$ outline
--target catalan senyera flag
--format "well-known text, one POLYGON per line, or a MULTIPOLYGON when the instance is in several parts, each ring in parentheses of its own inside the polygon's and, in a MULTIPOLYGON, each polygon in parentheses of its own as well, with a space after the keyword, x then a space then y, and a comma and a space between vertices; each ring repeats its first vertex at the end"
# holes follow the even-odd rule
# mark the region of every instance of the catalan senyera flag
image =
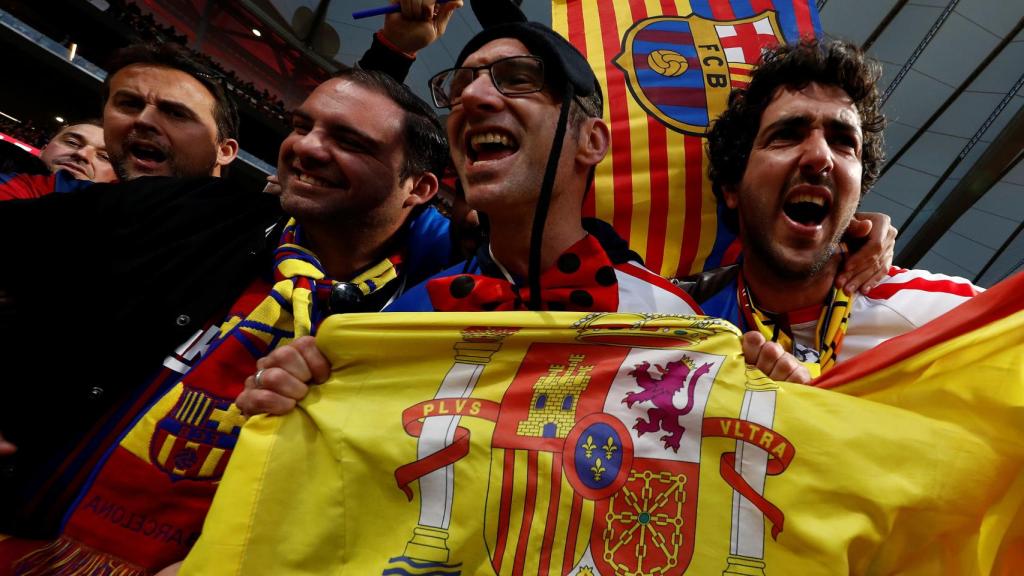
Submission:
POLYGON ((643 257, 647 266, 666 277, 680 277, 733 262, 739 250, 733 234, 718 224, 717 205, 708 180, 703 138, 711 121, 726 108, 731 89, 745 86, 763 48, 821 34, 816 6, 811 0, 552 0, 552 27, 572 42, 590 61, 605 93, 604 117, 612 131, 610 155, 597 168, 594 193, 587 196, 585 211, 613 224, 621 236, 643 257))
POLYGON ((183 574, 530 574, 617 575, 744 574, 1019 574, 1024 568, 1024 318, 1020 298, 1024 276, 1019 274, 937 321, 840 366, 815 387, 773 382, 744 364, 735 327, 711 318, 619 313, 406 313, 333 316, 323 324, 317 340, 335 368, 329 382, 313 387, 298 409, 283 417, 254 417, 246 424, 198 542, 182 568, 183 574))

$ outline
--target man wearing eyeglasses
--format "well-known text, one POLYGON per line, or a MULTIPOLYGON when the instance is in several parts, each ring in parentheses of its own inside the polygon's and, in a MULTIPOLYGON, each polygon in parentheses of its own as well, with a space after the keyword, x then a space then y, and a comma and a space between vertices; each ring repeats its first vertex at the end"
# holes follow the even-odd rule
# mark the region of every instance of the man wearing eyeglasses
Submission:
POLYGON ((597 80, 582 54, 549 28, 535 23, 515 22, 489 28, 470 41, 457 60, 458 65, 435 76, 429 83, 436 106, 450 109, 447 128, 453 162, 463 185, 467 203, 487 217, 490 241, 467 263, 448 270, 393 305, 389 310, 427 310, 450 311, 491 310, 658 311, 666 313, 693 313, 696 309, 682 292, 642 266, 640 259, 606 224, 582 219, 582 205, 596 166, 608 152, 609 130, 602 118, 602 95, 597 80))

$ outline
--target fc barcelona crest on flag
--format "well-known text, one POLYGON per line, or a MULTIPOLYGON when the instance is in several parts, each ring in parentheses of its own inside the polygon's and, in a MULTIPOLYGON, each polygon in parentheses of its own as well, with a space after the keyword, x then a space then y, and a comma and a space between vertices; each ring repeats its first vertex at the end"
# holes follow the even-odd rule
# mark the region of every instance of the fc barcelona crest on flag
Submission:
POLYGON ((713 119, 726 108, 731 89, 745 87, 751 71, 758 61, 763 49, 785 43, 774 11, 767 11, 752 17, 728 21, 709 20, 695 15, 684 17, 654 17, 641 20, 628 29, 622 40, 622 51, 613 61, 625 73, 630 92, 645 111, 673 130, 697 136, 705 135, 713 119))
POLYGON ((170 476, 172 480, 188 479, 196 480, 220 477, 229 458, 225 457, 235 446, 239 432, 245 418, 231 399, 218 398, 207 393, 185 387, 183 393, 171 411, 157 423, 156 430, 150 445, 150 457, 156 466, 170 476))

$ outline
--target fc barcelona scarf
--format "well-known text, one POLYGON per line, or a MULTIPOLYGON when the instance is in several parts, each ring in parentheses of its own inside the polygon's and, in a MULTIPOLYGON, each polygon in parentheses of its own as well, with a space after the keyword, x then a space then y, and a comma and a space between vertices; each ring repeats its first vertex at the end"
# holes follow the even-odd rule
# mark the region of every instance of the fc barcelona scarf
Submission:
MULTIPOLYGON (((832 287, 815 328, 815 344, 819 353, 819 362, 802 362, 808 369, 813 379, 834 367, 846 333, 852 306, 852 296, 847 296, 842 290, 832 287)), ((746 286, 741 272, 737 279, 737 297, 744 321, 748 328, 757 329, 767 340, 779 343, 788 352, 794 353, 795 344, 784 318, 759 309, 755 304, 746 286)))
MULTIPOLYGON (((201 360, 187 375, 138 419, 98 469, 66 520, 61 538, 15 563, 16 574, 103 575, 129 576, 147 574, 183 559, 198 537, 209 506, 245 418, 234 403, 247 377, 256 371, 256 361, 274 349, 304 335, 314 333, 319 321, 330 313, 328 297, 335 282, 327 278, 317 256, 302 246, 301 231, 293 220, 287 224, 275 254, 274 285, 262 279, 253 283, 234 305, 218 335, 201 360)), ((379 263, 351 281, 365 296, 377 292, 398 278, 401 259, 397 254, 379 263)))

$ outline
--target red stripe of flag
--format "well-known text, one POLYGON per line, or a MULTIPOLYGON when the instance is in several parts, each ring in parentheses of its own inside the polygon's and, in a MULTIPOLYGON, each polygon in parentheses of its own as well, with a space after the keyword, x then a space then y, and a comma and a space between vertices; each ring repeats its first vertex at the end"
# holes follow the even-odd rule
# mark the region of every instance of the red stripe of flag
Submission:
POLYGON ((774 10, 774 6, 772 0, 750 0, 751 8, 754 14, 758 14, 770 10, 774 10))
MULTIPOLYGON (((568 39, 586 58, 586 34, 582 4, 582 2, 566 2, 567 22, 567 33, 568 39)), ((585 196, 584 200, 583 211, 584 215, 592 215, 596 214, 596 200, 594 190, 594 185, 585 196)))
POLYGON ((582 512, 582 498, 579 493, 573 492, 573 498, 570 513, 568 530, 566 534, 566 546, 562 569, 562 574, 568 574, 574 566, 575 552, 575 547, 578 536, 579 524, 579 519, 582 512))
POLYGON ((537 493, 537 481, 538 453, 531 449, 527 454, 526 489, 524 497, 524 509, 515 558, 515 564, 513 568, 513 576, 522 575, 526 560, 532 525, 537 493))
POLYGON ((742 250, 742 245, 739 239, 735 237, 723 254, 720 264, 722 266, 727 266, 736 263, 742 250))
POLYGON ((513 450, 505 449, 502 481, 497 534, 494 555, 492 561, 492 565, 497 572, 502 573, 501 567, 504 553, 507 543, 507 531, 509 524, 514 477, 515 458, 513 450))
MULTIPOLYGON (((606 66, 606 73, 609 110, 610 116, 609 120, 614 148, 612 157, 613 179, 612 187, 614 208, 613 225, 620 235, 628 241, 630 236, 633 201, 633 186, 631 156, 632 148, 630 133, 630 118, 627 103, 628 94, 626 90, 625 79, 621 71, 616 66, 606 66)), ((614 2, 607 2, 599 13, 602 42, 606 60, 618 53, 620 42, 616 20, 614 2)))
POLYGON ((695 136, 684 135, 684 146, 686 162, 685 189, 685 215, 683 232, 682 249, 677 269, 680 276, 684 276, 689 274, 699 246, 701 226, 703 185, 704 180, 702 159, 703 155, 703 139, 695 136))
POLYGON ((708 3, 712 11, 713 18, 719 20, 731 20, 735 19, 735 14, 729 0, 709 0, 708 3))
POLYGON ((547 574, 549 570, 553 543, 556 531, 562 475, 560 455, 556 453, 553 459, 550 482, 550 495, 544 534, 539 562, 538 574, 547 574))
MULTIPOLYGON (((791 0, 793 4, 793 10, 796 20, 799 35, 803 38, 814 38, 814 29, 813 22, 811 17, 809 0, 791 0)), ((775 0, 780 2, 788 0, 775 0)))

